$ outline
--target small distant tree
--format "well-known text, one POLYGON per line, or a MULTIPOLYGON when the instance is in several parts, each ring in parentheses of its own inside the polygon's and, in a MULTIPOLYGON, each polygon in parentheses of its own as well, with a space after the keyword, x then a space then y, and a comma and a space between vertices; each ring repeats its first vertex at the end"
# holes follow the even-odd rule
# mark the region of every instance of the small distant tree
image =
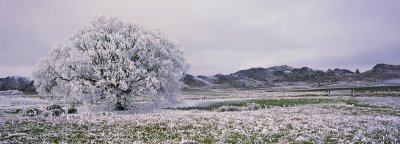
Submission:
POLYGON ((101 16, 91 22, 91 25, 85 27, 73 35, 70 39, 63 43, 59 44, 49 53, 47 57, 41 59, 33 72, 34 84, 39 94, 44 95, 52 95, 58 98, 62 98, 68 103, 74 105, 82 103, 92 105, 105 105, 109 108, 120 110, 128 109, 130 100, 134 98, 140 97, 150 101, 157 101, 163 98, 170 100, 174 100, 180 89, 181 85, 180 81, 187 67, 181 48, 173 41, 169 39, 162 33, 156 30, 151 30, 137 24, 125 22, 113 17, 101 16))
POLYGON ((358 74, 356 75, 360 74, 360 73, 359 69, 356 69, 355 74, 358 74))
POLYGON ((325 74, 323 71, 318 70, 317 72, 316 70, 316 72, 312 79, 316 82, 317 82, 318 86, 317 84, 318 87, 322 86, 322 84, 326 81, 325 74))

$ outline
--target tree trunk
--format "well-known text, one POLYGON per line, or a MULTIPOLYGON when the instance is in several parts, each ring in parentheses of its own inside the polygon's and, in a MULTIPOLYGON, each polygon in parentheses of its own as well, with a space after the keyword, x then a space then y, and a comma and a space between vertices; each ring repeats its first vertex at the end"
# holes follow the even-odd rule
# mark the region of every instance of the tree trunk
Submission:
POLYGON ((115 110, 121 111, 126 110, 126 106, 125 101, 124 103, 121 97, 121 95, 116 95, 117 99, 117 101, 116 105, 115 110))
POLYGON ((115 111, 116 110, 121 111, 126 110, 126 108, 119 100, 116 105, 115 111))

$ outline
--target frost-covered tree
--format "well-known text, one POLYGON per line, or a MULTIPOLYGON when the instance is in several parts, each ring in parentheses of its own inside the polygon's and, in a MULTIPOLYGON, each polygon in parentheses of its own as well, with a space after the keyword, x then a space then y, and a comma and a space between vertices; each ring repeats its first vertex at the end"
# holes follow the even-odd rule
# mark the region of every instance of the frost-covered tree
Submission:
POLYGON ((80 30, 64 43, 59 44, 49 53, 47 57, 41 59, 35 69, 33 76, 38 93, 42 95, 51 95, 57 98, 62 98, 66 102, 74 105, 78 104, 105 105, 112 109, 123 110, 128 108, 130 99, 141 97, 150 101, 157 101, 163 98, 170 100, 175 100, 175 95, 179 92, 181 85, 180 81, 187 67, 181 48, 173 41, 169 39, 162 33, 157 30, 148 29, 140 25, 133 23, 124 22, 114 17, 100 16, 91 22, 91 25, 85 27, 80 30))

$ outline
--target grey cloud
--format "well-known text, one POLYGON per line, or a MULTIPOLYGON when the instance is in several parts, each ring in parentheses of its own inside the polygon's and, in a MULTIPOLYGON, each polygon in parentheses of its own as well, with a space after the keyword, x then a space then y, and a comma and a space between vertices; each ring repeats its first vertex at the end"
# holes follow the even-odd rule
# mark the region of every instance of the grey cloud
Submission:
POLYGON ((366 69, 380 62, 399 64, 400 58, 398 54, 400 47, 400 9, 398 8, 400 1, 394 0, 375 1, 371 0, 353 0, 317 1, 313 0, 295 1, 283 0, 279 1, 251 0, 247 1, 235 0, 182 0, 160 1, 155 0, 143 1, 109 1, 103 0, 81 1, 77 0, 67 1, 53 1, 49 0, 27 1, 0 1, 0 50, 0 77, 19 74, 29 76, 37 60, 42 57, 57 43, 65 40, 82 26, 87 25, 94 16, 101 14, 113 15, 129 21, 138 22, 150 27, 162 29, 166 34, 178 41, 185 50, 186 56, 191 67, 190 72, 197 75, 210 75, 218 73, 228 74, 240 69, 254 67, 264 67, 285 64, 297 67, 306 66, 323 69, 337 67, 366 69))

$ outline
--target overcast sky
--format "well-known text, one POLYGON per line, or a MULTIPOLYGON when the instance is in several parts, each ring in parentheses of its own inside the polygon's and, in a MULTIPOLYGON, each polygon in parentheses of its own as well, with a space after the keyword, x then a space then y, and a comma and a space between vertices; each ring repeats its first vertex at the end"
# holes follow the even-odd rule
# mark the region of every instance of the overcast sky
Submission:
POLYGON ((183 47, 190 66, 190 73, 197 75, 229 74, 241 69, 256 67, 267 67, 285 64, 296 67, 308 66, 312 68, 326 70, 330 68, 347 68, 354 71, 357 67, 363 72, 378 63, 400 64, 400 0, 276 0, 272 1, 262 0, 161 0, 126 1, 96 0, 91 1, 73 0, 64 1, 52 0, 0 0, 0 77, 13 75, 30 76, 37 61, 42 57, 46 56, 49 50, 58 42, 64 41, 81 27, 87 25, 96 16, 102 14, 115 16, 127 21, 136 22, 151 28, 159 28, 183 47))

